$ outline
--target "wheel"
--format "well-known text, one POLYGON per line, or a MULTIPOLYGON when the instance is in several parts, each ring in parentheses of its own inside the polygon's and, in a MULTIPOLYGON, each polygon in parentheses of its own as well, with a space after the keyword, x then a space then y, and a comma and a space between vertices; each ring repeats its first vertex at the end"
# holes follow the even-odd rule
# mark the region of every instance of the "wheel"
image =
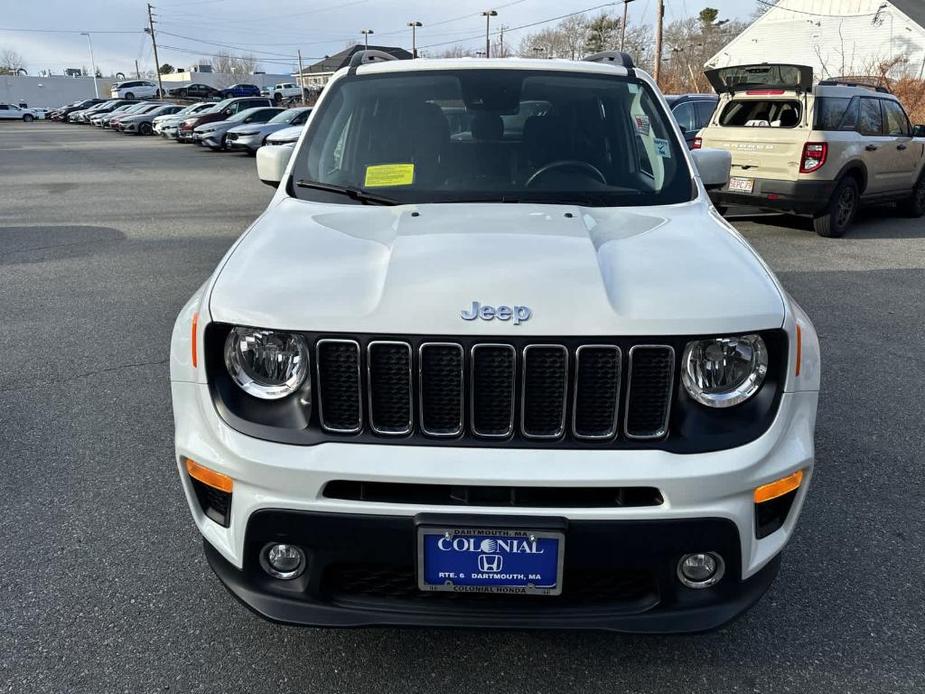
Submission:
POLYGON ((153 128, 151 124, 146 122, 142 122, 139 127, 139 134, 144 135, 151 135, 153 131, 153 128))
POLYGON ((275 93, 273 99, 275 104, 280 104, 282 100, 283 97, 281 93, 275 93))
POLYGON ((128 100, 134 100, 135 97, 133 93, 132 92, 128 92, 127 94, 126 92, 125 98, 128 100))
POLYGON ((852 177, 846 177, 837 185, 827 208, 821 215, 815 217, 813 221, 816 233, 820 236, 828 238, 839 238, 843 236, 855 218, 860 205, 860 190, 857 181, 852 177))
POLYGON ((34 118, 31 114, 24 114, 23 119, 24 122, 31 122, 35 119, 34 118))
POLYGON ((925 216, 925 172, 918 180, 913 189, 913 193, 911 197, 899 203, 898 207, 901 213, 912 218, 920 218, 925 216))

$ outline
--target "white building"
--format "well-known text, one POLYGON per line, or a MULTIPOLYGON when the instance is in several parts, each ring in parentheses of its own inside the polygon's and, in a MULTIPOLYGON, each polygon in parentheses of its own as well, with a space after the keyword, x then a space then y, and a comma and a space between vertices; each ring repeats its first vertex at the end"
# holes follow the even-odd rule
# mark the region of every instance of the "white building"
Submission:
POLYGON ((740 64, 778 62, 813 66, 816 79, 873 74, 877 65, 901 56, 907 61, 898 70, 904 70, 918 77, 925 76, 925 0, 780 0, 779 4, 756 21, 707 62, 707 67, 721 67, 740 64))

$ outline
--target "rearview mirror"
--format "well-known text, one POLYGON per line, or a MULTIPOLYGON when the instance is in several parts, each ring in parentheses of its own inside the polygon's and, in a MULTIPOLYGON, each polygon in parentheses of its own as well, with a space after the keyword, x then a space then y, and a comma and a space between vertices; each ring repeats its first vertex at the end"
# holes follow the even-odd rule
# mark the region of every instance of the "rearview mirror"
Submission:
POLYGON ((256 159, 258 178, 264 183, 276 188, 282 180, 295 147, 293 143, 292 145, 270 146, 263 146, 258 149, 256 159))
POLYGON ((921 124, 913 126, 913 137, 918 138, 925 138, 925 125, 921 124))
POLYGON ((729 151, 718 149, 707 148, 692 151, 691 153, 698 172, 704 185, 707 190, 721 189, 728 184, 731 170, 732 156, 729 151))

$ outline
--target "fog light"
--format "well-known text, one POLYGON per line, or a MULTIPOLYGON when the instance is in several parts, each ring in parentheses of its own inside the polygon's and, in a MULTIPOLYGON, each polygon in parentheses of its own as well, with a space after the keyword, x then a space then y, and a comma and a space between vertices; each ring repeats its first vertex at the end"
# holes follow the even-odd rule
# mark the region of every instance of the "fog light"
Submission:
POLYGON ((713 553, 691 553, 683 556, 679 562, 677 571, 678 577, 682 584, 689 588, 700 589, 711 587, 720 581, 724 573, 724 562, 720 555, 713 553))
POLYGON ((305 553, 298 547, 287 544, 269 544, 264 549, 260 556, 262 566, 267 573, 276 578, 287 580, 293 579, 302 574, 306 564, 305 553))

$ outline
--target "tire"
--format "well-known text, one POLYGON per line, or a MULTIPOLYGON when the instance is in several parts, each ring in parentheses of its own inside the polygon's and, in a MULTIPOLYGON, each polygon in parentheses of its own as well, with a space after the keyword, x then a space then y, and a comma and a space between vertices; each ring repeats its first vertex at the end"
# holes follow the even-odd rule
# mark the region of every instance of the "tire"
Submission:
POLYGON ((273 99, 274 103, 278 105, 282 102, 283 97, 281 93, 275 93, 273 99))
POLYGON ((920 218, 925 216, 925 173, 923 173, 918 180, 913 189, 913 193, 911 197, 900 202, 898 206, 899 211, 905 216, 912 218, 920 218))
POLYGON ((125 99, 130 100, 134 100, 135 97, 134 94, 135 93, 129 92, 125 94, 125 99))
POLYGON ((854 220, 860 206, 860 189, 856 179, 850 176, 841 180, 837 186, 827 207, 824 212, 813 219, 814 229, 819 236, 827 238, 842 238, 854 220))
POLYGON ((153 134, 153 126, 148 123, 144 122, 139 125, 139 134, 147 136, 153 134))
POLYGON ((35 119, 34 118, 31 114, 24 114, 23 119, 24 122, 31 122, 35 119))

